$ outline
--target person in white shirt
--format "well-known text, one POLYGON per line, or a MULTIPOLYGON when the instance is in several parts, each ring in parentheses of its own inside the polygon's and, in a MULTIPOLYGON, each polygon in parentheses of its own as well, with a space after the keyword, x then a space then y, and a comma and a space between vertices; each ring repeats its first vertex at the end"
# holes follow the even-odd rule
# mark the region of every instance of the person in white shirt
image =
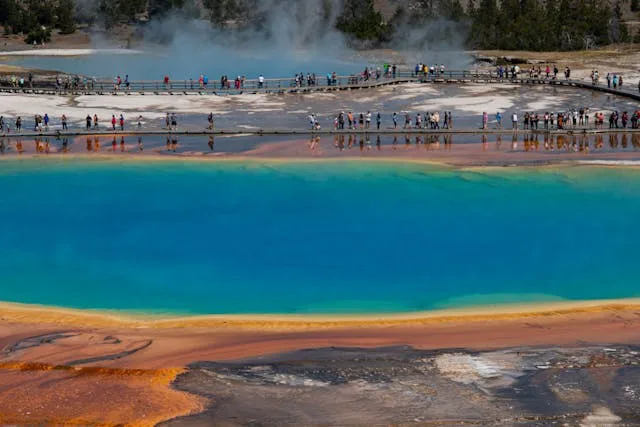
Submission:
POLYGON ((513 129, 517 129, 518 127, 518 117, 517 113, 514 112, 512 115, 512 125, 513 129))
POLYGON ((259 88, 263 88, 265 79, 264 80, 264 76, 261 74, 260 73, 258 80, 258 86, 259 88))

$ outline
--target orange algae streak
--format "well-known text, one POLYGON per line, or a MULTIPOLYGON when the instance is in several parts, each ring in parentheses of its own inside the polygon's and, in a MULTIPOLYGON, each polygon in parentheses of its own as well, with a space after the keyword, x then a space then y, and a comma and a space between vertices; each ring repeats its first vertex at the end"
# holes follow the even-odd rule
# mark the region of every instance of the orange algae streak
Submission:
POLYGON ((145 427, 173 418, 201 411, 206 403, 204 399, 171 389, 170 384, 184 369, 175 368, 151 370, 92 367, 77 367, 28 362, 0 362, 0 383, 7 386, 0 390, 0 424, 51 424, 113 426, 121 425, 145 427))
POLYGON ((179 368, 151 369, 106 368, 102 367, 78 367, 62 365, 55 365, 43 363, 31 362, 10 361, 8 362, 0 362, 0 369, 19 371, 45 372, 50 371, 61 371, 73 373, 79 375, 115 377, 126 378, 131 377, 135 378, 146 379, 155 384, 168 385, 185 369, 179 368))

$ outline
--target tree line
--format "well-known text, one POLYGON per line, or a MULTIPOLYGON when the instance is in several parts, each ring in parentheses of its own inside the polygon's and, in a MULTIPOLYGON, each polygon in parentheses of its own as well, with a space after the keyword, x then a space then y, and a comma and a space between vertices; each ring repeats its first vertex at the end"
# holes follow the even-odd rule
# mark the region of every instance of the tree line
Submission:
MULTIPOLYGON (((480 49, 526 50, 570 50, 587 49, 614 43, 640 41, 640 35, 631 35, 624 21, 620 0, 613 2, 589 0, 469 0, 465 6, 458 0, 405 0, 390 19, 385 19, 374 6, 373 0, 343 0, 337 13, 330 9, 337 4, 328 0, 317 0, 322 2, 324 8, 319 19, 332 23, 355 43, 368 46, 387 46, 395 39, 411 38, 412 42, 463 41, 467 48, 480 49)), ((119 22, 135 23, 140 15, 154 19, 176 9, 186 10, 186 0, 99 0, 97 12, 87 15, 76 10, 75 0, 0 0, 0 22, 6 34, 24 34, 27 43, 48 41, 53 28, 64 34, 73 33, 79 23, 89 24, 100 23, 108 28, 119 22)), ((231 22, 236 26, 259 26, 261 22, 257 0, 202 0, 213 26, 226 27, 231 22)), ((631 0, 630 7, 632 12, 640 10, 639 0, 631 0)))

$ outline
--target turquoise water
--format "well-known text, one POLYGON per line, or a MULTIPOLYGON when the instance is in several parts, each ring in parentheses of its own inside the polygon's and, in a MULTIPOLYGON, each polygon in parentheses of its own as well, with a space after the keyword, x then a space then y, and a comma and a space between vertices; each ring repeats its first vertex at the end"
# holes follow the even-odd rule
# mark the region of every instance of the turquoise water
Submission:
POLYGON ((594 168, 522 169, 463 171, 423 165, 353 162, 262 163, 69 161, 35 160, 1 162, 0 300, 71 307, 183 313, 341 313, 410 311, 502 302, 533 302, 564 299, 575 300, 640 296, 640 264, 637 260, 640 210, 640 170, 594 168))

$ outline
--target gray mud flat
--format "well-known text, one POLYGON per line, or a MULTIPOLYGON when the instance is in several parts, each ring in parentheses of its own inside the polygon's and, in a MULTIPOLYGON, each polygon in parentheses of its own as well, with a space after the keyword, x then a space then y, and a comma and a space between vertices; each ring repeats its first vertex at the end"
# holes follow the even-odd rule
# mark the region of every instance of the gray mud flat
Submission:
POLYGON ((461 350, 423 351, 402 347, 370 349, 348 348, 320 348, 227 363, 196 362, 174 382, 174 388, 211 399, 211 403, 204 413, 175 419, 163 424, 169 426, 270 426, 293 425, 350 426, 405 425, 441 425, 594 426, 640 426, 640 346, 587 346, 571 348, 516 348, 498 351, 472 352, 461 350))

